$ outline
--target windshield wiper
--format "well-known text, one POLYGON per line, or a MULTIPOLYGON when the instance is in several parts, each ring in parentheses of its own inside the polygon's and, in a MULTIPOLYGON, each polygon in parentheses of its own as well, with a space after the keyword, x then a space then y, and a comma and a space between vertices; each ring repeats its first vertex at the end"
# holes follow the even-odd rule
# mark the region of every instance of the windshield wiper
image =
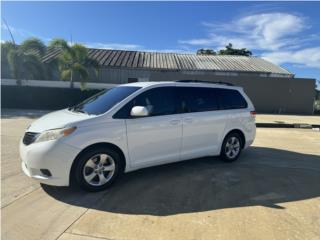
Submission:
POLYGON ((88 114, 87 112, 81 109, 76 109, 73 111, 78 112, 88 114))
POLYGON ((87 114, 89 115, 87 112, 76 106, 72 107, 69 107, 68 110, 73 112, 77 112, 87 114))

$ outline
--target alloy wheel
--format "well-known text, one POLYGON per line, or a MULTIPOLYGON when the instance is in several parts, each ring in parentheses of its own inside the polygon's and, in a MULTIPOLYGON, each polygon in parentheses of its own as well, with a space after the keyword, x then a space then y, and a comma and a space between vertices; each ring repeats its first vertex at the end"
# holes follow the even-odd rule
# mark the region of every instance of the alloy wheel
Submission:
POLYGON ((228 140, 225 147, 225 153, 227 157, 231 159, 236 158, 240 151, 240 141, 237 137, 233 136, 228 139, 228 140))
POLYGON ((85 164, 83 170, 83 176, 85 181, 89 184, 93 186, 101 186, 107 183, 113 176, 115 172, 115 162, 113 158, 109 155, 104 153, 103 154, 99 154, 95 155, 89 159, 88 160, 85 164))

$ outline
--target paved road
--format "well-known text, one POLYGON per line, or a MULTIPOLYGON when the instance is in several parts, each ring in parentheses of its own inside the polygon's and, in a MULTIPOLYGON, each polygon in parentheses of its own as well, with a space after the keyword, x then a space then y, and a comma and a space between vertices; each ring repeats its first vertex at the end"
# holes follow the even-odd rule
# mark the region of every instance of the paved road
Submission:
POLYGON ((297 115, 285 115, 267 114, 257 114, 256 118, 256 122, 259 123, 275 123, 279 124, 283 123, 288 124, 303 124, 316 125, 320 125, 320 116, 318 115, 309 116, 297 115))
POLYGON ((99 193, 87 193, 67 188, 42 186, 22 174, 18 154, 18 142, 25 129, 35 117, 31 113, 15 115, 11 113, 3 115, 2 124, 2 154, 2 239, 12 240, 27 239, 89 240, 108 239, 184 239, 320 239, 320 131, 293 129, 258 129, 256 140, 251 148, 245 151, 237 163, 227 164, 220 162, 218 158, 205 158, 141 170, 127 174, 112 189, 99 193))

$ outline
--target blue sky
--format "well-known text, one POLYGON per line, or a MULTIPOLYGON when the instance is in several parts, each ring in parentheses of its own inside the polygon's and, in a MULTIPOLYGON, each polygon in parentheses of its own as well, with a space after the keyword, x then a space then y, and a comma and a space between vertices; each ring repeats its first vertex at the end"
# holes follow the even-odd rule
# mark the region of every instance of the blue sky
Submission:
MULTIPOLYGON (((218 50, 230 42, 236 47, 245 47, 251 50, 255 56, 260 56, 284 67, 299 77, 310 77, 320 79, 320 2, 175 2, 1 2, 1 14, 12 30, 15 39, 18 43, 31 36, 39 37, 45 42, 57 37, 69 40, 85 44, 90 47, 136 50, 176 52, 194 52, 200 48, 210 48, 218 50)), ((10 36, 2 21, 1 28, 1 40, 9 40, 10 36)))

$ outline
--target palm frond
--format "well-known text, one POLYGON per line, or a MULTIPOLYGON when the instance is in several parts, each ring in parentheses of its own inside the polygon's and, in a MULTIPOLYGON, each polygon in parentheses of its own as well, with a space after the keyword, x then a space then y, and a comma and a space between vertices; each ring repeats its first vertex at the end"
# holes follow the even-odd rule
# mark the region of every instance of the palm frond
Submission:
POLYGON ((44 55, 46 51, 46 47, 44 43, 39 39, 35 38, 30 38, 24 41, 23 41, 19 47, 22 51, 26 53, 30 53, 30 52, 34 54, 35 55, 43 56, 44 55))
POLYGON ((25 74, 28 78, 33 79, 41 79, 45 78, 44 67, 44 66, 37 56, 29 54, 27 55, 25 55, 23 59, 23 66, 25 74))
POLYGON ((86 82, 82 81, 80 83, 80 87, 81 91, 84 91, 86 88, 86 82))
POLYGON ((69 52, 71 51, 63 51, 59 57, 58 59, 61 66, 62 65, 69 66, 69 67, 73 64, 74 60, 73 55, 69 52))
POLYGON ((66 40, 57 38, 58 39, 53 39, 49 42, 48 46, 49 50, 51 48, 58 48, 63 50, 64 51, 69 51, 70 49, 70 48, 67 41, 66 40))
POLYGON ((88 80, 87 79, 89 74, 87 69, 82 65, 78 63, 76 63, 73 65, 73 69, 74 71, 79 73, 80 79, 82 81, 88 80))
POLYGON ((71 71, 73 70, 70 69, 65 69, 61 71, 61 79, 64 80, 70 80, 71 75, 71 71))
POLYGON ((88 67, 98 68, 99 66, 99 64, 97 60, 93 59, 87 57, 84 65, 88 67))
POLYGON ((21 79, 21 68, 22 64, 21 53, 16 49, 12 49, 8 52, 7 59, 8 57, 8 62, 14 78, 17 79, 21 79))
POLYGON ((88 51, 86 47, 80 44, 75 44, 70 48, 72 48, 74 55, 76 61, 80 63, 84 63, 86 60, 88 53, 88 51))
POLYGON ((1 45, 1 51, 2 53, 5 49, 5 51, 10 51, 8 50, 13 49, 17 47, 18 46, 12 43, 13 42, 6 41, 4 42, 2 42, 1 45))

